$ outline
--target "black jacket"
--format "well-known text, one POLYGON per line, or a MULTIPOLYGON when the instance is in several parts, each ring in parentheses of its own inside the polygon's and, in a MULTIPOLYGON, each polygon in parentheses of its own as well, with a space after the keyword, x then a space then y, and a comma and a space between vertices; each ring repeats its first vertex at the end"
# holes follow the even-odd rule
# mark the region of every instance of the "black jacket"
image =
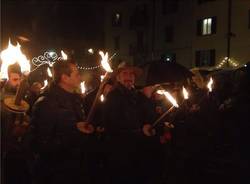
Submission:
POLYGON ((33 143, 33 148, 41 154, 49 154, 53 155, 53 153, 58 156, 61 155, 67 155, 67 157, 76 150, 80 150, 83 146, 84 140, 84 135, 76 128, 76 123, 84 120, 85 116, 83 110, 80 96, 76 94, 69 93, 64 90, 58 86, 52 85, 48 92, 38 99, 35 104, 33 108, 33 114, 31 122, 32 127, 33 143))
POLYGON ((153 113, 147 105, 147 100, 145 96, 141 93, 134 90, 129 90, 120 84, 118 84, 107 96, 105 102, 103 110, 103 120, 105 129, 107 133, 112 133, 133 132, 140 131, 145 123, 152 123, 152 120, 156 117, 152 117, 152 113, 153 113))

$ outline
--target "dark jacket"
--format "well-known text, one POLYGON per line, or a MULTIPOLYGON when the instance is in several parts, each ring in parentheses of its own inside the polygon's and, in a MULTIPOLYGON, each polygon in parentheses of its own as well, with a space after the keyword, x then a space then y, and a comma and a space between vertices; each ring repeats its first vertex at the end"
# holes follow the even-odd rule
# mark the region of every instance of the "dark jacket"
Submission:
POLYGON ((83 134, 77 129, 76 124, 78 122, 83 121, 85 117, 80 97, 76 94, 69 93, 64 90, 58 86, 52 85, 48 92, 46 93, 37 100, 33 108, 33 114, 31 122, 32 127, 33 141, 33 145, 35 150, 41 154, 53 156, 55 154, 56 158, 60 155, 70 157, 70 154, 74 154, 75 151, 78 150, 77 152, 82 148, 84 140, 83 134))
POLYGON ((146 103, 147 101, 145 96, 141 93, 134 90, 129 90, 120 84, 117 84, 114 90, 113 90, 107 95, 104 106, 103 115, 103 119, 105 130, 109 133, 133 132, 140 131, 145 123, 152 123, 153 117, 149 115, 152 115, 152 110, 151 113, 146 103))

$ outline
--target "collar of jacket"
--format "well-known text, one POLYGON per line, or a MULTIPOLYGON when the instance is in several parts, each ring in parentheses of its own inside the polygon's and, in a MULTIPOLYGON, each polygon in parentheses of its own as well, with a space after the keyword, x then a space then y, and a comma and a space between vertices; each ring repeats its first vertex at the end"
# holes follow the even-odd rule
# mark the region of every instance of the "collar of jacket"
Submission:
POLYGON ((116 88, 123 94, 128 95, 133 95, 137 92, 136 91, 134 88, 130 90, 120 83, 118 82, 115 87, 116 88))
MULTIPOLYGON (((76 97, 76 93, 71 93, 66 91, 62 88, 56 84, 53 83, 50 87, 48 91, 48 93, 54 95, 58 96, 62 98, 71 98, 76 97)), ((46 91, 45 93, 47 93, 46 91)))

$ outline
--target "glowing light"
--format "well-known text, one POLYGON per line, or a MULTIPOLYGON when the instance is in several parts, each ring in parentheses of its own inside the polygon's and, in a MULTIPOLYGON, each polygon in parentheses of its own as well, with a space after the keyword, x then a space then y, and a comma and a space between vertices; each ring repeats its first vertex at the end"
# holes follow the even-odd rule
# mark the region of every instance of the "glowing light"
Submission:
POLYGON ((179 106, 177 102, 172 95, 168 92, 164 90, 157 90, 157 93, 163 95, 171 102, 174 107, 178 108, 179 106))
POLYGON ((94 50, 91 48, 89 50, 88 48, 88 52, 91 54, 94 54, 94 50))
POLYGON ((207 87, 209 90, 209 92, 213 92, 212 91, 213 80, 211 76, 210 79, 207 85, 207 87))
POLYGON ((69 59, 68 58, 67 54, 62 50, 61 51, 62 59, 65 60, 69 59))
POLYGON ((47 73, 49 77, 52 77, 52 73, 50 69, 51 68, 47 68, 47 73))
POLYGON ((81 92, 83 95, 86 91, 85 82, 86 81, 81 82, 80 86, 81 88, 81 92))
POLYGON ((105 75, 101 75, 100 77, 101 81, 102 82, 105 77, 105 75))
POLYGON ((1 72, 1 78, 8 78, 8 74, 7 69, 8 71, 8 66, 13 64, 17 62, 20 66, 23 73, 26 72, 30 72, 30 62, 22 52, 21 50, 21 46, 17 41, 17 45, 16 46, 12 45, 10 39, 9 41, 8 48, 2 51, 0 55, 2 61, 1 72))
POLYGON ((110 73, 114 72, 113 71, 108 62, 108 52, 105 53, 105 54, 101 51, 98 53, 100 54, 102 58, 101 62, 102 66, 106 71, 106 72, 110 73))
POLYGON ((183 95, 184 99, 188 99, 189 97, 189 95, 187 91, 183 85, 183 95))
POLYGON ((42 90, 46 88, 48 85, 48 81, 46 79, 44 82, 44 86, 41 88, 42 90))
POLYGON ((103 93, 100 97, 100 101, 103 102, 105 99, 103 93))

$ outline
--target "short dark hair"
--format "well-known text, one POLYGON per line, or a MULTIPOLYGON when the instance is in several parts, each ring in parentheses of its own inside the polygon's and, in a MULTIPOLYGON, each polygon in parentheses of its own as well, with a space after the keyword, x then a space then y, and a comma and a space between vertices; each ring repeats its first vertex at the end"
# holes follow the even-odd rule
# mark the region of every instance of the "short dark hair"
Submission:
POLYGON ((10 77, 11 72, 12 73, 16 73, 20 75, 23 74, 21 72, 21 68, 19 64, 18 63, 14 63, 14 64, 8 66, 8 76, 10 77))
POLYGON ((60 60, 56 62, 53 66, 54 80, 57 85, 61 80, 61 76, 64 74, 68 76, 72 73, 72 70, 70 66, 75 65, 77 64, 72 60, 60 60))

